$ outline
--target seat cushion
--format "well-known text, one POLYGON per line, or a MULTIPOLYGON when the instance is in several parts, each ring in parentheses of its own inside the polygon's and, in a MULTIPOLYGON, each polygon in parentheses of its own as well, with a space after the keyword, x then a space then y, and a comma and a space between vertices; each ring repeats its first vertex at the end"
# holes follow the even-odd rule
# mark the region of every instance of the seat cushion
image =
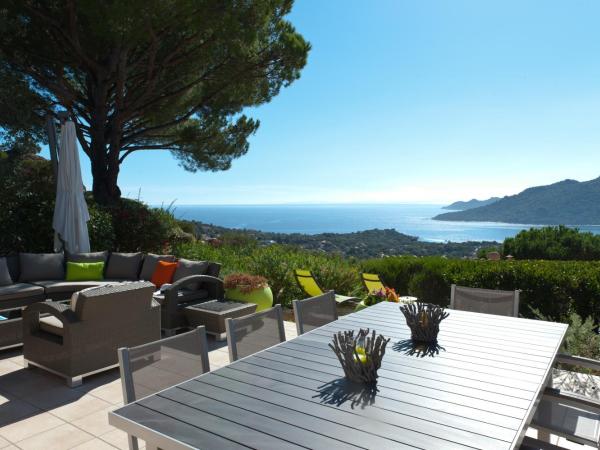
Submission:
POLYGON ((44 296, 44 289, 38 286, 26 283, 16 283, 10 285, 4 286, 0 286, 0 302, 8 300, 13 300, 35 296, 44 296))
POLYGON ((106 281, 75 281, 51 280, 35 281, 33 284, 44 288, 46 295, 52 297, 53 294, 60 293, 73 293, 87 288, 103 286, 109 283, 106 281))
POLYGON ((54 316, 46 316, 48 317, 43 317, 39 319, 39 325, 41 330, 60 336, 64 336, 63 323, 59 319, 54 316))
POLYGON ((8 260, 4 257, 0 257, 0 286, 4 286, 9 285, 13 283, 10 273, 7 261, 8 260))
MULTIPOLYGON (((196 275, 206 275, 209 265, 208 261, 194 261, 181 258, 179 259, 177 269, 173 277, 173 282, 189 276, 196 275)), ((200 283, 194 283, 191 285, 187 285, 188 288, 193 290, 198 289, 200 283)))
MULTIPOLYGON (((182 289, 178 291, 177 299, 179 303, 186 303, 191 301, 200 300, 208 298, 208 291, 203 289, 195 290, 182 289)), ((162 305, 164 300, 164 292, 157 291, 152 297, 156 300, 162 305)))
POLYGON ((38 254, 30 253, 19 253, 20 269, 20 282, 28 282, 42 280, 60 280, 65 278, 64 257, 63 253, 42 253, 38 254))
POLYGON ((107 268, 106 266, 105 278, 114 279, 118 279, 137 280, 143 255, 142 253, 111 253, 109 258, 107 268))
POLYGON ((142 267, 139 277, 140 280, 150 281, 157 265, 158 261, 171 262, 175 262, 175 257, 172 255, 158 255, 150 253, 144 256, 142 267))

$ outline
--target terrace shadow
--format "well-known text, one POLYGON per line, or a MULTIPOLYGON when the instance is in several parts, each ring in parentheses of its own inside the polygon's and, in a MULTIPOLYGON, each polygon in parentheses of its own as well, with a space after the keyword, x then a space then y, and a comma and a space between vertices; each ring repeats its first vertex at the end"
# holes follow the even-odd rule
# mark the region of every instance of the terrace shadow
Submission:
POLYGON ((349 402, 352 409, 359 406, 362 410, 367 406, 374 404, 376 395, 378 391, 376 383, 365 384, 352 382, 343 377, 327 383, 319 387, 319 393, 312 398, 319 398, 321 403, 331 405, 340 406, 345 403, 349 402))

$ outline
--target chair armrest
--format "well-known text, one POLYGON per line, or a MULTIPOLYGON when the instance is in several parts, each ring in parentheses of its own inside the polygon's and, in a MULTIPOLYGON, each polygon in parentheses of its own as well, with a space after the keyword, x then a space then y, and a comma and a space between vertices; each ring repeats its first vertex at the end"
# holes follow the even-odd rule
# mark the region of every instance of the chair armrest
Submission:
POLYGON ((582 367, 594 370, 600 371, 600 361, 595 360, 579 356, 564 354, 559 353, 556 358, 556 362, 559 363, 582 367))
POLYGON ((51 301, 35 303, 26 307, 23 312, 23 327, 24 333, 32 334, 40 329, 39 322, 40 314, 47 314, 55 317, 63 323, 64 337, 66 338, 71 335, 70 326, 76 323, 80 322, 76 314, 67 306, 63 304, 51 301))
POLYGON ((196 283, 199 283, 205 287, 209 291, 209 295, 214 298, 224 298, 224 290, 223 281, 219 278, 208 275, 192 275, 178 280, 163 290, 166 299, 172 296, 176 296, 179 290, 196 283))
POLYGON ((50 301, 45 301, 32 304, 26 307, 23 312, 23 318, 29 317, 39 317, 39 314, 50 314, 56 317, 63 322, 71 323, 79 321, 79 320, 75 313, 67 306, 61 303, 50 301))
POLYGON ((546 388, 543 393, 543 397, 550 400, 559 401, 563 403, 569 404, 575 407, 584 407, 593 408, 600 411, 600 400, 582 396, 574 393, 562 391, 558 389, 552 388, 546 388))

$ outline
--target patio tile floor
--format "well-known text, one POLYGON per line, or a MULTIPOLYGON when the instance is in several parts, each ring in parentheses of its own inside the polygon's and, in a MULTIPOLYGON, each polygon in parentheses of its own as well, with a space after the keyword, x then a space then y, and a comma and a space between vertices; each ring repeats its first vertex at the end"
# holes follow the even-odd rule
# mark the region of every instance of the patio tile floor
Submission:
MULTIPOLYGON (((108 412, 123 405, 122 393, 118 368, 83 379, 83 385, 73 389, 67 387, 64 380, 35 367, 24 369, 21 349, 0 351, 0 450, 18 449, 53 450, 77 449, 81 450, 128 449, 127 435, 108 424, 108 412)), ((230 363, 226 342, 216 342, 209 336, 209 357, 212 370, 230 363)), ((286 337, 291 338, 296 336, 295 323, 285 322, 286 337)), ((144 448, 144 443, 140 441, 140 448, 144 448)))
MULTIPOLYGON (((42 449, 47 450, 60 449, 99 450, 128 448, 126 434, 108 424, 108 412, 123 405, 122 394, 118 368, 85 379, 82 386, 72 389, 68 388, 63 379, 36 368, 24 369, 21 349, 7 351, 0 351, 0 449, 42 449)), ((600 378, 591 376, 558 371, 555 375, 555 385, 598 398, 600 390, 600 378)), ((216 342, 209 336, 209 357, 212 370, 227 365, 229 360, 226 342, 216 342)), ((568 448, 581 449, 586 447, 553 437, 552 442, 568 448)), ((296 337, 295 323, 284 322, 287 339, 296 337)), ((530 430, 527 434, 535 437, 535 430, 530 430)), ((140 448, 144 448, 144 443, 140 441, 140 448)))

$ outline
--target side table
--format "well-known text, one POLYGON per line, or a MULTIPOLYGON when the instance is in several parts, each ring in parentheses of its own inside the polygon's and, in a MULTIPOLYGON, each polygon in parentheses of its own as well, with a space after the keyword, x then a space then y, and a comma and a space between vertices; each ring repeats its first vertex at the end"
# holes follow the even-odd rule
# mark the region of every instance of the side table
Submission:
POLYGON ((245 303, 227 300, 211 300, 202 303, 186 307, 185 314, 189 325, 193 327, 204 325, 208 334, 213 334, 218 342, 226 339, 225 319, 230 318, 237 318, 256 312, 257 305, 252 303, 245 303))

